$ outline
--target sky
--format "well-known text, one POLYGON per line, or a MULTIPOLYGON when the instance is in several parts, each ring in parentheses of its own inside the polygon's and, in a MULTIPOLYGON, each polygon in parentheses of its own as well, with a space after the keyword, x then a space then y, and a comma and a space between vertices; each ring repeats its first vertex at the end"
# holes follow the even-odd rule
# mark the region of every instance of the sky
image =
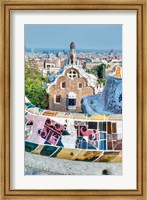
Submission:
POLYGON ((122 25, 86 25, 52 25, 46 25, 30 24, 26 24, 24 28, 25 42, 25 46, 28 48, 52 48, 56 49, 60 48, 65 49, 69 49, 70 42, 74 42, 76 45, 76 49, 116 49, 121 50, 122 48, 122 25))

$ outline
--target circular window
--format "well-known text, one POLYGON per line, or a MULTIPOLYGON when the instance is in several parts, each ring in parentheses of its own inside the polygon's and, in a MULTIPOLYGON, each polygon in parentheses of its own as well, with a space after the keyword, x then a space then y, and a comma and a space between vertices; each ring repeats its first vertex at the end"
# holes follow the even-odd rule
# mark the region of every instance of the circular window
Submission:
POLYGON ((68 76, 72 81, 76 76, 77 78, 77 73, 73 70, 70 70, 69 74, 68 72, 68 76))

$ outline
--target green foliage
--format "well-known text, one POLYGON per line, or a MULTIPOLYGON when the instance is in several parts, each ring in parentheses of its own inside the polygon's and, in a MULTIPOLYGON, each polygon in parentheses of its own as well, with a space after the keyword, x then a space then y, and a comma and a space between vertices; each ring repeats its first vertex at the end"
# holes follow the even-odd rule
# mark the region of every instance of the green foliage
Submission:
POLYGON ((96 81, 98 81, 98 83, 102 83, 105 84, 106 80, 107 79, 100 78, 96 81))
POLYGON ((97 69, 86 69, 86 72, 94 75, 97 76, 97 69))
POLYGON ((33 68, 26 64, 25 69, 25 93, 26 97, 30 100, 32 104, 36 105, 37 107, 44 108, 48 108, 49 101, 48 94, 47 94, 45 89, 43 88, 42 87, 42 83, 46 81, 47 81, 47 79, 42 77, 37 67, 35 65, 33 68))
POLYGON ((48 83, 49 83, 48 76, 44 76, 46 77, 42 77, 43 82, 48 83))
POLYGON ((101 66, 106 68, 107 67, 106 64, 103 63, 98 66, 101 66))
POLYGON ((106 69, 106 64, 102 64, 98 65, 95 69, 86 69, 86 72, 89 73, 90 73, 98 77, 99 79, 98 78, 99 81, 97 82, 101 82, 105 83, 105 79, 103 77, 103 71, 105 67, 106 69))
POLYGON ((104 64, 100 64, 97 68, 97 77, 98 75, 99 79, 103 79, 103 74, 104 68, 107 66, 104 64))

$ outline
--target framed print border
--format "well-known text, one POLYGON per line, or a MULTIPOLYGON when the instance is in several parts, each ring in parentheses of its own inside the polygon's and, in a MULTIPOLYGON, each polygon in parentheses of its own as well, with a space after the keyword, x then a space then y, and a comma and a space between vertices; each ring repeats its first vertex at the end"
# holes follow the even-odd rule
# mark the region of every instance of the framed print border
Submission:
POLYGON ((30 0, 31 1, 23 0, 1 0, 1 21, 0 25, 1 29, 1 37, 0 44, 1 48, 0 85, 1 92, 0 103, 0 115, 1 135, 0 133, 1 151, 0 169, 1 175, 1 190, 0 195, 1 199, 37 199, 35 198, 44 199, 80 199, 82 196, 86 199, 125 199, 146 200, 147 198, 146 179, 147 181, 146 165, 147 159, 146 155, 147 151, 147 136, 145 135, 147 130, 146 120, 147 114, 147 100, 146 96, 147 84, 146 52, 147 52, 146 9, 146 1, 144 0, 136 1, 138 0, 122 0, 118 1, 114 0, 109 1, 109 0, 100 1, 94 0, 85 0, 81 1, 75 0, 70 1, 66 0, 44 0, 40 1, 30 0), (10 114, 11 110, 10 103, 12 93, 10 90, 10 57, 11 53, 10 48, 10 31, 11 23, 10 25, 11 13, 19 10, 23 12, 30 10, 30 11, 37 10, 133 10, 137 11, 137 82, 137 151, 137 190, 88 190, 84 191, 80 190, 10 190, 10 186, 11 172, 10 174, 11 164, 11 158, 10 153, 11 145, 10 141, 11 127, 10 114))

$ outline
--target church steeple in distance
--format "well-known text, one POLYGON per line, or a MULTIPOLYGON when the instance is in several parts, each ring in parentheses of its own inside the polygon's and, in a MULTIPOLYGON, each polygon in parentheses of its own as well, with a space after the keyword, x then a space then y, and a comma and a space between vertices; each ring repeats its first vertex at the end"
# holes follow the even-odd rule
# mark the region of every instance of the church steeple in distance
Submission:
POLYGON ((74 42, 71 42, 70 47, 70 62, 71 64, 75 64, 76 59, 76 55, 75 44, 74 42))

